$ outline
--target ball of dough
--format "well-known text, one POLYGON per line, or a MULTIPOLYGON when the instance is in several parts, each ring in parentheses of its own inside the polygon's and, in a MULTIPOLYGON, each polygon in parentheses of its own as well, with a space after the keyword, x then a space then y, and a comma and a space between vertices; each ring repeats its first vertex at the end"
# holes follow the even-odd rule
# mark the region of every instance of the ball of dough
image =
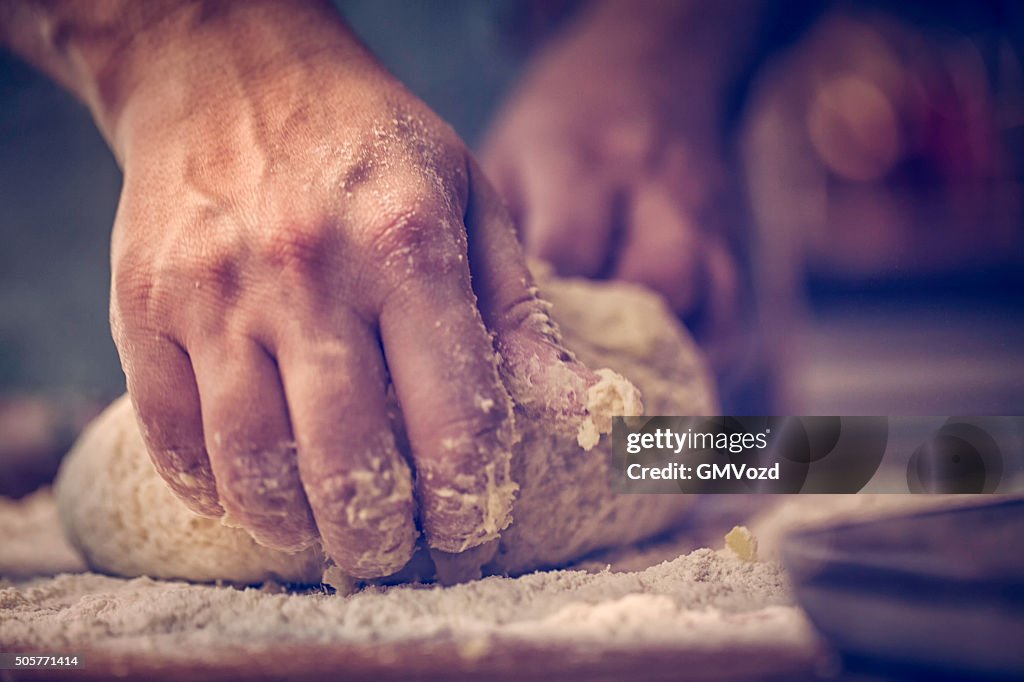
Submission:
MULTIPOLYGON (((694 343, 659 297, 636 285, 556 279, 540 269, 537 280, 543 296, 553 304, 552 314, 559 325, 566 345, 590 368, 601 368, 602 381, 587 393, 588 416, 573 423, 540 423, 521 417, 516 421, 522 437, 514 452, 512 473, 520 488, 511 526, 503 532, 495 553, 481 557, 471 552, 466 554, 488 573, 515 573, 562 564, 600 548, 632 543, 662 532, 686 513, 692 501, 684 495, 621 495, 609 488, 610 436, 611 415, 638 411, 634 384, 642 394, 646 414, 713 415, 716 404, 711 382, 694 343)), ((169 490, 151 465, 128 398, 119 398, 86 430, 62 465, 55 490, 65 531, 93 569, 118 575, 248 583, 266 582, 320 583, 327 564, 319 547, 289 555, 258 545, 245 531, 191 513, 169 490)), ((529 388, 509 382, 513 400, 520 405, 530 400, 529 388)), ((336 569, 331 584, 339 583, 336 569)))
POLYGON ((250 584, 274 580, 281 582, 319 582, 324 569, 324 559, 318 548, 290 555, 258 545, 244 530, 223 525, 220 520, 201 517, 188 510, 174 495, 153 467, 137 424, 131 402, 126 395, 116 400, 88 427, 63 462, 54 489, 62 523, 68 537, 93 569, 118 575, 186 579, 203 582, 223 581, 250 584))

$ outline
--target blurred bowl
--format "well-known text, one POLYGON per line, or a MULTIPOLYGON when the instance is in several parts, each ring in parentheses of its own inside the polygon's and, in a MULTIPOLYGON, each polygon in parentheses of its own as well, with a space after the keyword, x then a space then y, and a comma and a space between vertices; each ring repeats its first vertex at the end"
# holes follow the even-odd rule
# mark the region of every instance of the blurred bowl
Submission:
POLYGON ((952 676, 1024 679, 1024 498, 998 499, 977 505, 848 524, 796 533, 785 540, 781 551, 798 600, 815 626, 852 668, 884 677, 952 676))

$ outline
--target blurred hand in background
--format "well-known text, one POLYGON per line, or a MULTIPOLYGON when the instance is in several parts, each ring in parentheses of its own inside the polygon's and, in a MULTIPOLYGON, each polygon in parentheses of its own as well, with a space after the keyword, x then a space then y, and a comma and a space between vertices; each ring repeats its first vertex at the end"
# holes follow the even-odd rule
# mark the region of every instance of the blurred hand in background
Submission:
POLYGON ((496 119, 485 144, 482 158, 487 172, 507 201, 528 253, 551 262, 560 274, 638 282, 659 291, 702 343, 721 379, 749 349, 751 323, 750 286, 743 250, 746 244, 739 191, 724 148, 723 125, 729 92, 755 38, 759 4, 654 1, 634 3, 606 1, 587 7, 563 35, 539 55, 496 119))

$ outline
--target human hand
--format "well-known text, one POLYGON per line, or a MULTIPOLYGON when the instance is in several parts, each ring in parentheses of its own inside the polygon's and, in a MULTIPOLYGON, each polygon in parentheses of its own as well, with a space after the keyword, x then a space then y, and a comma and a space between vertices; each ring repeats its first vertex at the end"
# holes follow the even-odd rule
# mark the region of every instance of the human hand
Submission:
POLYGON ((484 146, 483 163, 508 203, 529 253, 552 262, 561 274, 612 278, 643 283, 664 295, 674 310, 687 321, 720 366, 735 353, 745 290, 737 255, 739 239, 731 211, 737 201, 730 193, 718 128, 729 58, 716 59, 721 49, 707 46, 707 35, 685 50, 678 47, 687 42, 679 25, 702 27, 702 9, 686 3, 655 3, 639 6, 607 2, 581 21, 537 61, 498 118, 484 146))
POLYGON ((327 554, 346 572, 357 577, 379 577, 400 569, 412 555, 418 513, 431 548, 456 553, 492 540, 508 525, 516 487, 508 472, 515 435, 512 405, 498 370, 531 384, 545 397, 537 409, 575 411, 593 376, 566 356, 537 297, 505 211, 455 133, 373 61, 332 17, 270 5, 255 11, 232 9, 230 25, 215 17, 201 27, 184 53, 171 50, 174 37, 111 87, 119 103, 101 123, 124 167, 125 180, 113 236, 112 329, 147 444, 159 473, 192 510, 244 527, 259 543, 295 551, 322 539, 327 554), (399 455, 388 414, 389 380, 400 403, 413 457, 408 463, 399 455))

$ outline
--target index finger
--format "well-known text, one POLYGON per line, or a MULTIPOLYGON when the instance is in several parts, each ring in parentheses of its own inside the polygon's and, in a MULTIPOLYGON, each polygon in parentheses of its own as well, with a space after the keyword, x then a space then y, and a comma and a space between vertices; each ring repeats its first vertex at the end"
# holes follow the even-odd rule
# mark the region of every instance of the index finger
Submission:
POLYGON ((549 313, 550 306, 540 297, 515 234, 515 229, 501 201, 478 167, 471 164, 469 206, 466 219, 470 235, 470 258, 473 270, 473 285, 480 299, 480 309, 488 326, 495 334, 505 379, 518 406, 532 418, 553 420, 551 424, 586 416, 586 399, 588 388, 599 380, 597 375, 579 362, 563 344, 559 330, 549 313))
POLYGON ((431 214, 421 212, 409 218, 401 230, 403 244, 397 245, 407 256, 406 273, 385 299, 379 318, 381 337, 390 373, 406 422, 415 468, 423 527, 430 547, 447 552, 460 552, 495 539, 511 522, 512 505, 517 489, 510 472, 515 433, 511 400, 498 374, 498 361, 491 337, 480 314, 470 280, 465 232, 461 217, 442 211, 431 214))

